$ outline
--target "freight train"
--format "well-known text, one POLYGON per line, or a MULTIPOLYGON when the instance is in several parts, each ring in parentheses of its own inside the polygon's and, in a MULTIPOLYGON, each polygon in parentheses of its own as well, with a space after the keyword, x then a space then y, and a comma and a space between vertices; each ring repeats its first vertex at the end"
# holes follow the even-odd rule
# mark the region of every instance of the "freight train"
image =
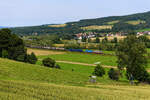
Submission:
POLYGON ((55 50, 65 51, 76 52, 90 53, 97 54, 103 54, 103 52, 99 50, 91 50, 85 49, 87 50, 81 49, 68 49, 57 47, 50 47, 36 46, 28 46, 26 47, 33 48, 42 49, 55 50))

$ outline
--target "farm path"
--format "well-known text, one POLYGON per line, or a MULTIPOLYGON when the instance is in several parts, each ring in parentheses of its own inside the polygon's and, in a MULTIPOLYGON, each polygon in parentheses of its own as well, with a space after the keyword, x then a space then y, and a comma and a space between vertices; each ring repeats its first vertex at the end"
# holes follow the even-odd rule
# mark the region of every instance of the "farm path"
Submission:
MULTIPOLYGON (((57 61, 55 62, 61 63, 74 64, 82 65, 89 66, 96 66, 96 64, 90 64, 77 62, 65 61, 57 61)), ((109 68, 118 68, 114 66, 109 66, 103 65, 104 67, 109 68)))

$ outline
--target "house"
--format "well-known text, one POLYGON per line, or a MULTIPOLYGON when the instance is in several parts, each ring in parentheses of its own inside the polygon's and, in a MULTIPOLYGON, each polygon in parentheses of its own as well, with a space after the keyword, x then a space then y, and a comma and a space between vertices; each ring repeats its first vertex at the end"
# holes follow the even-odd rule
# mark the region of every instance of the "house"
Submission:
POLYGON ((105 36, 109 37, 112 36, 113 38, 114 34, 110 33, 105 36))
POLYGON ((139 36, 146 35, 150 35, 150 31, 146 31, 144 32, 137 32, 138 37, 139 36))

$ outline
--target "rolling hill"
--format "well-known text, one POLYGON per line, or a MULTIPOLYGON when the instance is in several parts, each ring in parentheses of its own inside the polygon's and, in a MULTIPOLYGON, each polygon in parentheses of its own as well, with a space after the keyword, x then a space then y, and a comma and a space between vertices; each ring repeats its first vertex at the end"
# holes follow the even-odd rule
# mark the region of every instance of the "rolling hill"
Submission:
POLYGON ((47 34, 51 34, 66 35, 66 34, 70 35, 82 32, 95 32, 99 33, 114 32, 127 32, 133 30, 137 30, 146 29, 150 28, 150 12, 147 12, 143 13, 139 13, 130 15, 122 16, 113 16, 100 18, 92 19, 86 19, 75 22, 69 22, 64 24, 52 25, 46 25, 27 27, 21 27, 11 28, 12 32, 20 35, 34 35, 47 34))
POLYGON ((139 100, 137 99, 144 100, 149 100, 150 98, 149 92, 150 86, 146 85, 142 86, 143 85, 137 86, 124 85, 106 84, 91 84, 87 83, 88 78, 86 75, 75 72, 61 70, 46 68, 42 66, 36 65, 27 64, 27 63, 18 62, 6 59, 0 59, 0 100, 139 100), (85 85, 80 85, 83 84, 85 85))

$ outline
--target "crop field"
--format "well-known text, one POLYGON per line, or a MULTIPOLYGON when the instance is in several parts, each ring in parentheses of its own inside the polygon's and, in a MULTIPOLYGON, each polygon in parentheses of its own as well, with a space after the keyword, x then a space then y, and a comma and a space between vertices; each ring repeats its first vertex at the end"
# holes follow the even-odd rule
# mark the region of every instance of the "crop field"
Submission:
POLYGON ((120 22, 118 21, 120 20, 116 20, 116 21, 107 22, 107 24, 112 25, 120 22))
MULTIPOLYGON (((108 40, 112 40, 116 37, 118 40, 122 40, 127 37, 125 36, 116 36, 118 37, 114 36, 108 36, 108 38, 107 36, 108 40)), ((100 37, 100 40, 104 39, 106 37, 100 37)))
POLYGON ((54 44, 55 47, 64 47, 64 44, 54 44))
POLYGON ((142 24, 147 22, 140 20, 136 20, 138 21, 129 21, 126 23, 133 25, 137 25, 142 23, 142 24))
MULTIPOLYGON (((116 37, 119 41, 124 39, 125 38, 127 37, 125 36, 107 36, 107 39, 110 41, 114 39, 116 37)), ((102 42, 102 38, 103 39, 106 37, 101 37, 99 38, 102 42)), ((95 40, 97 38, 92 38, 92 40, 95 40)))
POLYGON ((61 24, 57 25, 47 25, 50 27, 57 27, 55 28, 65 27, 67 25, 65 24, 61 24))
POLYGON ((20 81, 8 81, 0 80, 0 99, 3 100, 149 100, 150 98, 150 86, 126 86, 108 85, 89 85, 86 87, 68 86, 63 85, 59 85, 44 83, 40 83, 20 81))
POLYGON ((60 54, 64 54, 65 52, 58 51, 46 50, 38 49, 34 49, 28 48, 27 51, 28 54, 31 54, 33 51, 37 56, 44 55, 53 55, 60 54))
POLYGON ((92 25, 94 26, 81 27, 81 29, 86 30, 97 30, 108 29, 112 29, 113 25, 106 25, 100 26, 94 25, 96 26, 92 25))

